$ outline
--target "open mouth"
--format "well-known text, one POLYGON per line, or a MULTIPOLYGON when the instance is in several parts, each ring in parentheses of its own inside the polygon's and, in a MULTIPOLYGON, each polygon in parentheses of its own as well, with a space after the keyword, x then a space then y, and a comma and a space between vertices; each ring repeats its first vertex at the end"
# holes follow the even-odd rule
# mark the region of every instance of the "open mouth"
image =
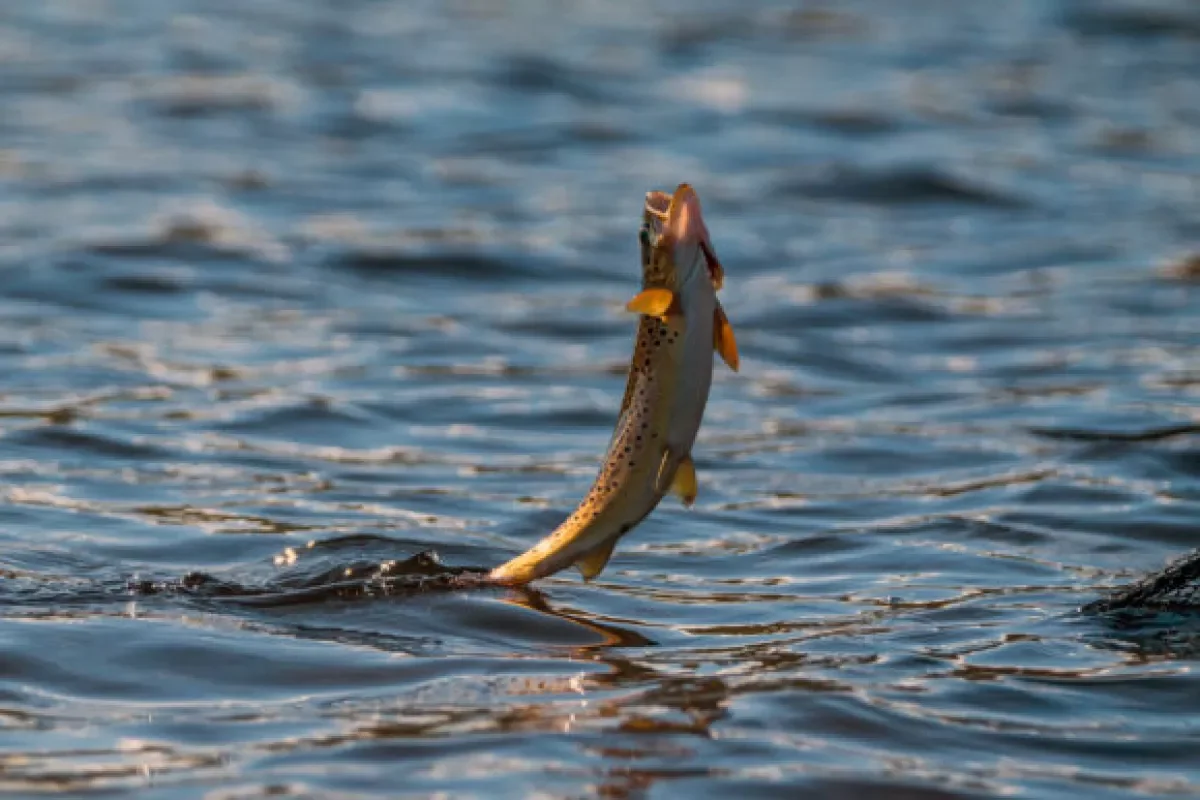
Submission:
MULTIPOLYGON (((662 234, 669 218, 673 197, 661 191, 650 191, 646 196, 642 230, 640 236, 644 247, 650 247, 657 243, 662 234)), ((706 235, 698 244, 705 260, 710 280, 715 290, 719 290, 723 287, 724 271, 706 235)))
MULTIPOLYGON (((667 222, 671 215, 671 208, 674 198, 665 192, 646 192, 646 209, 642 216, 643 245, 658 241, 667 222)), ((708 267, 708 279, 713 285, 713 290, 720 290, 725 283, 725 270, 713 249, 713 245, 708 240, 708 233, 701 221, 700 228, 703 232, 700 242, 700 251, 704 256, 704 262, 708 267)), ((677 196, 685 188, 681 186, 676 192, 677 196)))

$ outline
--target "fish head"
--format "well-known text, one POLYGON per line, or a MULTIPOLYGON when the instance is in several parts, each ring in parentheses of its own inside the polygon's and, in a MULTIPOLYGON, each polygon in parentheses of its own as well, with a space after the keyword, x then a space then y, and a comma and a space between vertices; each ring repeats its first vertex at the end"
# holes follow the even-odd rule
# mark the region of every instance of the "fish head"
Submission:
POLYGON ((706 274, 714 290, 721 290, 724 278, 724 271, 717 257, 704 221, 698 196, 691 186, 685 183, 678 186, 673 195, 658 191, 649 192, 646 196, 639 239, 641 247, 644 288, 657 287, 680 292, 696 277, 706 274))

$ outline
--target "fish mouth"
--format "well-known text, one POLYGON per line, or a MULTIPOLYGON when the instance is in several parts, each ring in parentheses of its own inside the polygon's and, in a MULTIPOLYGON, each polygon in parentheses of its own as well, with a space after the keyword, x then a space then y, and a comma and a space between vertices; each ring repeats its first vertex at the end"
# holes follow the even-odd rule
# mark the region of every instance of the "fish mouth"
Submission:
POLYGON ((698 240, 697 244, 705 260, 709 278, 714 290, 719 290, 723 287, 724 277, 724 270, 714 250, 701 214, 698 196, 689 184, 684 183, 679 185, 672 196, 656 190, 646 193, 643 217, 643 225, 652 234, 654 243, 671 227, 672 220, 676 220, 683 214, 695 215, 689 226, 698 240))
POLYGON ((650 232, 655 242, 662 234, 669 218, 668 213, 672 198, 664 192, 655 190, 646 193, 643 215, 643 224, 650 232))

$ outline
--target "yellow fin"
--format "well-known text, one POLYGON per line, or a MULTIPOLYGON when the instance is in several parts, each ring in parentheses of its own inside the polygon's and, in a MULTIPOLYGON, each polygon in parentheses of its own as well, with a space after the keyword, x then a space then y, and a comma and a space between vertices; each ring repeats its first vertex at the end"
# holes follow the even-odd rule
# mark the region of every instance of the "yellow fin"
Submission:
POLYGON ((675 300, 675 295, 671 290, 660 288, 650 288, 642 291, 627 303, 625 310, 665 320, 675 300))
POLYGON ((588 552, 578 559, 575 563, 585 581, 589 581, 595 578, 603 571, 611 556, 619 538, 613 538, 588 552))
POLYGON ((676 470, 670 487, 672 491, 680 496, 684 505, 689 507, 694 503, 697 496, 697 481, 694 464, 689 454, 685 455, 680 462, 676 470))
POLYGON ((720 305, 718 303, 714 313, 714 348, 725 362, 733 371, 737 372, 739 367, 739 357, 736 342, 731 324, 720 305))

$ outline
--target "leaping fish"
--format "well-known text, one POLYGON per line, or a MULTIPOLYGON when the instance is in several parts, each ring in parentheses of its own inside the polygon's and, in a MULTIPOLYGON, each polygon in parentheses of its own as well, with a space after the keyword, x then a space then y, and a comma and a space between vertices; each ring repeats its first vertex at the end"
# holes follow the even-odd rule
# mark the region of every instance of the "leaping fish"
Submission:
POLYGON ((691 453, 710 391, 714 349, 735 372, 738 368, 738 353, 732 328, 716 296, 725 276, 703 220, 699 199, 691 186, 682 183, 671 196, 659 191, 647 193, 639 235, 643 275, 642 290, 625 307, 641 316, 620 414, 602 466, 590 491, 567 520, 525 553, 492 570, 490 578, 500 583, 523 584, 576 565, 586 581, 597 577, 605 567, 618 541, 656 507, 668 490, 677 493, 688 507, 697 496, 697 482, 691 453))

